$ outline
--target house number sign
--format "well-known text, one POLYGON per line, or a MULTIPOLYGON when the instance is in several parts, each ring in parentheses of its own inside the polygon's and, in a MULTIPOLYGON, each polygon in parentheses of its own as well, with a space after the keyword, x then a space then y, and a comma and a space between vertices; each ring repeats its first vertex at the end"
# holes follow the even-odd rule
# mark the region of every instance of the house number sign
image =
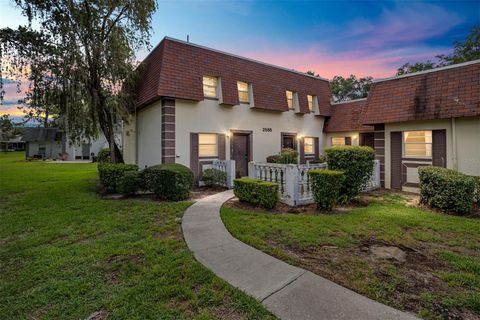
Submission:
POLYGON ((262 128, 262 132, 272 132, 273 131, 272 128, 262 128))

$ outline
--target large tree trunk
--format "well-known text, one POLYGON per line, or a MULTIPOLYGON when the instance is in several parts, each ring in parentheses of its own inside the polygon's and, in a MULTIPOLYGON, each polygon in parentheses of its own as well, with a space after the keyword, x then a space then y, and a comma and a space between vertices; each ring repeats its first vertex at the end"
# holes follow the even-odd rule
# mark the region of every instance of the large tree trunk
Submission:
POLYGON ((105 136, 109 144, 111 160, 114 163, 123 163, 123 157, 119 147, 115 141, 114 136, 115 132, 114 131, 114 125, 111 117, 105 114, 105 112, 99 111, 99 121, 101 129, 105 136))

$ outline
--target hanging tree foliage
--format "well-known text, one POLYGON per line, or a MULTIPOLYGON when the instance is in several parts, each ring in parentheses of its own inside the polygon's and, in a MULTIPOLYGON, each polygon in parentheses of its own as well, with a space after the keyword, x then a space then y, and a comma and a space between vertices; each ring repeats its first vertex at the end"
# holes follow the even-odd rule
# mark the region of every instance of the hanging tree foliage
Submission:
POLYGON ((56 116, 58 124, 66 130, 73 141, 96 138, 100 130, 104 133, 109 143, 113 162, 122 162, 122 156, 115 139, 115 126, 127 118, 128 110, 134 102, 133 90, 136 78, 136 68, 135 51, 149 45, 151 26, 151 17, 156 8, 156 0, 15 0, 16 4, 29 21, 29 25, 14 30, 9 28, 0 29, 0 56, 2 63, 0 78, 15 77, 19 82, 26 81, 29 87, 25 103, 28 117, 42 117, 48 126, 48 117, 56 116))

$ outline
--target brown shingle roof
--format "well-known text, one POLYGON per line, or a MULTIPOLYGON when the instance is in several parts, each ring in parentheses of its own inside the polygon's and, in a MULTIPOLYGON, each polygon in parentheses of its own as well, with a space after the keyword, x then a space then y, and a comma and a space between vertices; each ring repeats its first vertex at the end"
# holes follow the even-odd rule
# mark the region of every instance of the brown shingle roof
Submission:
POLYGON ((365 113, 364 124, 386 123, 419 120, 426 120, 473 116, 480 116, 480 60, 459 65, 436 69, 426 72, 393 78, 373 83, 370 92, 365 113))
POLYGON ((169 97, 199 101, 204 99, 203 93, 202 80, 203 75, 221 77, 223 103, 233 105, 239 104, 236 82, 241 81, 252 83, 255 107, 261 109, 284 111, 288 111, 285 90, 297 91, 301 113, 309 113, 307 95, 316 95, 318 99, 320 115, 329 115, 331 93, 328 81, 321 78, 306 75, 302 73, 271 65, 177 40, 165 38, 142 63, 143 73, 140 77, 139 85, 137 91, 137 107, 142 107, 161 97, 169 97))
POLYGON ((373 127, 363 125, 364 110, 367 103, 367 99, 361 99, 353 101, 347 101, 342 103, 338 103, 332 104, 331 109, 331 116, 325 124, 324 131, 329 133, 336 132, 359 131, 373 131, 373 127))

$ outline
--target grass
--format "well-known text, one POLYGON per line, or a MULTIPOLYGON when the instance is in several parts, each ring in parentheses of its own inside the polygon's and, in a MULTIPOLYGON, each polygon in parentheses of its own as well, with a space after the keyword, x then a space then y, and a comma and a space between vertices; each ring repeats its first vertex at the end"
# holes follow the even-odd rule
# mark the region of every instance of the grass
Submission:
POLYGON ((467 318, 476 318, 480 316, 480 220, 437 213, 407 205, 407 200, 397 194, 387 193, 373 196, 369 205, 343 213, 331 214, 274 214, 257 210, 246 210, 231 204, 225 205, 221 211, 222 219, 231 233, 240 240, 288 262, 310 270, 367 296, 397 308, 414 312, 425 318, 436 319, 445 315, 445 308, 449 314, 467 318), (371 245, 399 246, 407 253, 407 261, 403 263, 396 261, 373 258, 369 249, 371 245))
POLYGON ((180 228, 181 216, 191 202, 143 202, 132 200, 113 201, 99 199, 95 194, 96 176, 96 166, 92 164, 54 164, 43 162, 25 162, 22 154, 18 153, 0 154, 0 319, 84 319, 96 312, 99 319, 213 319, 218 318, 253 319, 268 319, 273 317, 255 300, 230 286, 196 262, 184 243, 180 228))

